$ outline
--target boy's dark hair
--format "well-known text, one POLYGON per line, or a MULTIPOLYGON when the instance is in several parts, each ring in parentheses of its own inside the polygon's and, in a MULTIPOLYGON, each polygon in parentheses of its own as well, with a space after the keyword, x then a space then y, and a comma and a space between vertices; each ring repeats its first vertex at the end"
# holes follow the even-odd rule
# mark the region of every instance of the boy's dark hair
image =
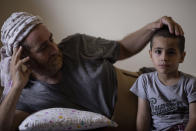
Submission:
POLYGON ((185 37, 181 35, 179 36, 174 35, 176 34, 171 34, 169 31, 168 27, 166 26, 164 26, 164 27, 156 31, 155 32, 150 41, 150 48, 152 51, 153 41, 154 38, 159 36, 167 38, 174 38, 178 39, 178 46, 181 53, 185 52, 184 51, 185 45, 185 37))

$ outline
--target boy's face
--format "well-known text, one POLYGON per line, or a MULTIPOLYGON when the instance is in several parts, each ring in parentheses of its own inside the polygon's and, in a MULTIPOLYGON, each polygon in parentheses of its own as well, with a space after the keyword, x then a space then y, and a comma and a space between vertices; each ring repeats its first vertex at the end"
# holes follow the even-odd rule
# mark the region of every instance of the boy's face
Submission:
POLYGON ((185 55, 185 52, 181 53, 178 46, 178 39, 174 38, 167 38, 159 36, 155 36, 157 37, 154 37, 152 45, 152 50, 149 51, 150 55, 151 58, 154 65, 154 66, 159 73, 163 74, 167 74, 174 73, 178 72, 178 69, 179 63, 182 63, 184 59, 185 55))

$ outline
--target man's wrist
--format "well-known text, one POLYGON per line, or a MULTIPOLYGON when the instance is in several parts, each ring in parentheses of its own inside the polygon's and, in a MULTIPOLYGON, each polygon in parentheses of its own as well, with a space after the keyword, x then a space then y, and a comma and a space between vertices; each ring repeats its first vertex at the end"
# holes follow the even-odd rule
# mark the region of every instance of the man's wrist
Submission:
POLYGON ((14 83, 13 83, 11 87, 17 89, 18 90, 22 90, 23 88, 22 84, 14 83))
POLYGON ((143 27, 143 29, 146 35, 147 33, 149 36, 149 33, 151 37, 158 28, 154 28, 153 24, 155 23, 153 22, 154 23, 150 23, 143 27))
POLYGON ((153 33, 159 28, 156 28, 152 25, 156 24, 153 22, 146 25, 146 30, 152 33, 153 33))

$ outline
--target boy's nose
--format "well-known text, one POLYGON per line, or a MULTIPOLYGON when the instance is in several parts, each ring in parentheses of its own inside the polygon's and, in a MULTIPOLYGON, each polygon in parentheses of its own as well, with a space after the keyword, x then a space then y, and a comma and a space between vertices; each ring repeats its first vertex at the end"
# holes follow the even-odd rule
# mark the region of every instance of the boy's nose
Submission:
POLYGON ((161 58, 162 61, 166 61, 170 58, 169 57, 166 53, 162 53, 161 58))

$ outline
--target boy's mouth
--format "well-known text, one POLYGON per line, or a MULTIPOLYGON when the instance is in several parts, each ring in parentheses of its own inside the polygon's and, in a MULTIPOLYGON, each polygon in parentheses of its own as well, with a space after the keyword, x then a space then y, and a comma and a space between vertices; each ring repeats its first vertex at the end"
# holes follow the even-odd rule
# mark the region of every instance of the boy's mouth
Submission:
POLYGON ((161 65, 157 65, 162 68, 166 68, 170 67, 169 64, 159 64, 161 65))

